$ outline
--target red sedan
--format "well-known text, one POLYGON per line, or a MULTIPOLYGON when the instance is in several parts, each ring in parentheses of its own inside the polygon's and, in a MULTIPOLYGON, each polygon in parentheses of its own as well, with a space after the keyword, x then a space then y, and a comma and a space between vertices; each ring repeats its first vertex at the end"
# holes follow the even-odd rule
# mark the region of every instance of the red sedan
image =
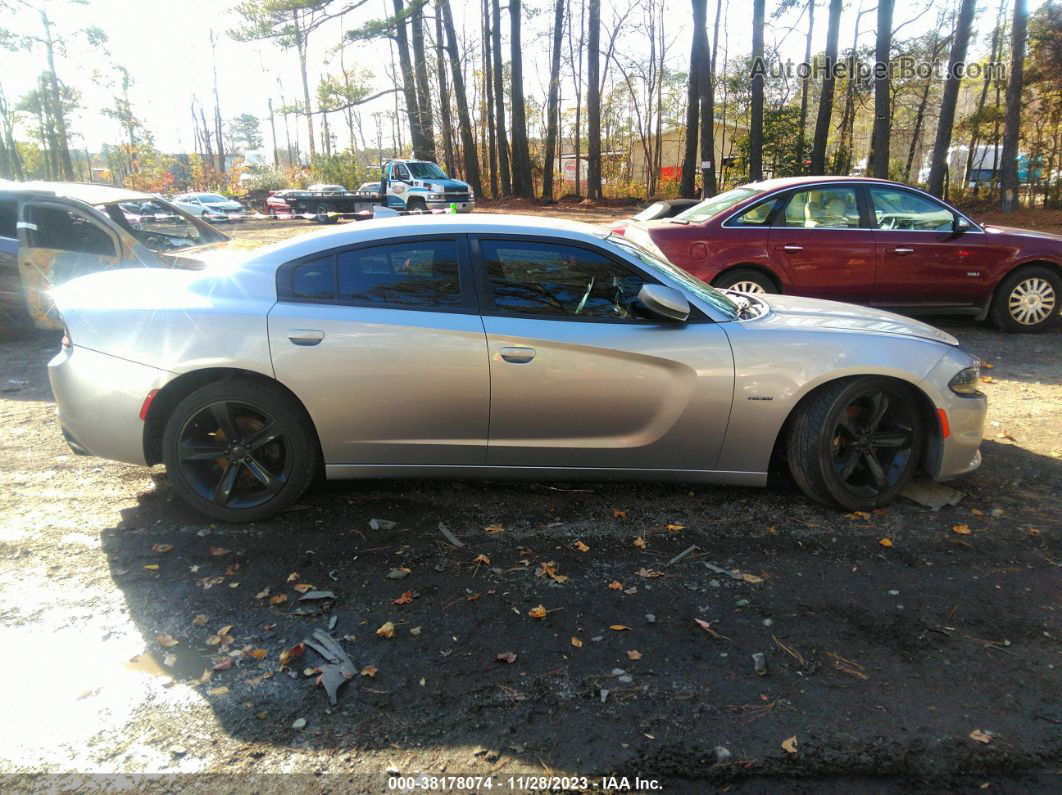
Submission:
POLYGON ((1062 236, 1013 228, 981 226, 954 207, 918 189, 890 181, 845 177, 801 177, 776 179, 739 187, 704 201, 673 218, 647 222, 631 222, 618 231, 714 286, 752 293, 784 293, 885 307, 903 312, 952 313, 988 317, 1008 332, 1042 332, 1058 322, 1062 300, 1062 236))

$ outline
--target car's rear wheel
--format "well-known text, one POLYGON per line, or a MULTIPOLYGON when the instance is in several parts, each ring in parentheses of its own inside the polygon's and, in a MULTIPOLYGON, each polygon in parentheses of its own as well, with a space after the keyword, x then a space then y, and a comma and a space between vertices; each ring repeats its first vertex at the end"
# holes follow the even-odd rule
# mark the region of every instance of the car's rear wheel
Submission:
POLYGON ((222 521, 256 521, 275 514, 296 500, 311 482, 317 470, 318 454, 316 438, 304 411, 290 395, 268 383, 231 378, 202 387, 180 402, 167 422, 163 439, 163 457, 169 479, 176 493, 196 510, 222 521))
POLYGON ((324 204, 319 204, 315 210, 314 219, 317 224, 332 224, 338 222, 338 217, 334 215, 330 215, 330 210, 328 206, 324 204))
POLYGON ((407 200, 407 210, 412 213, 422 214, 427 212, 426 204, 423 198, 414 197, 407 200))
POLYGON ((757 294, 778 293, 777 287, 771 278, 762 272, 754 269, 746 268, 740 268, 723 274, 713 282, 713 286, 722 289, 728 289, 747 294, 757 294))
POLYGON ((1002 281, 996 293, 992 308, 992 317, 998 327, 1009 332, 1039 333, 1049 330, 1059 321, 1062 298, 1062 278, 1053 270, 1040 266, 1029 266, 1015 271, 1002 281))
POLYGON ((909 388, 893 380, 875 377, 861 377, 826 386, 805 399, 799 407, 790 427, 787 446, 790 471, 797 484, 808 496, 823 503, 839 505, 850 510, 867 510, 888 503, 900 492, 918 467, 923 430, 917 399, 909 388))

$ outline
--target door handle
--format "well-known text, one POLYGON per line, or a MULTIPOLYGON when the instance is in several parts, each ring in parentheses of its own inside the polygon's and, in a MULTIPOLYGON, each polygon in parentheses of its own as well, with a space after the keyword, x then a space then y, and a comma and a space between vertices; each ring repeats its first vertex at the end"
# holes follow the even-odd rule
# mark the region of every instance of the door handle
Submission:
POLYGON ((903 247, 899 247, 894 249, 893 248, 893 252, 897 254, 904 255, 909 254, 914 252, 914 248, 903 247))
POLYGON ((289 340, 295 345, 300 346, 313 346, 319 344, 323 339, 325 335, 323 331, 312 329, 290 329, 287 335, 289 340))
POLYGON ((803 250, 803 246, 788 244, 783 246, 784 251, 792 251, 794 252, 803 250))
POLYGON ((512 346, 499 348, 498 356, 503 360, 509 363, 518 364, 529 364, 534 358, 537 352, 533 348, 521 346, 512 346))

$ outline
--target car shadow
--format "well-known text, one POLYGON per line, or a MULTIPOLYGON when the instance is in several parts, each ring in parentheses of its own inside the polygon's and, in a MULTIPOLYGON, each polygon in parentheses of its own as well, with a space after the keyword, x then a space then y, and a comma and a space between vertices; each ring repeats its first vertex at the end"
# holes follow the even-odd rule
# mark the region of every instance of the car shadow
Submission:
POLYGON ((1038 710, 1061 717, 1048 667, 1036 664, 1043 643, 1041 605, 1048 599, 1052 536, 1038 532, 1058 523, 1062 462, 1011 445, 985 442, 985 468, 957 484, 970 493, 963 505, 934 513, 906 501, 864 518, 809 503, 790 484, 763 490, 678 485, 395 481, 329 483, 317 486, 297 506, 273 520, 247 525, 211 523, 181 505, 161 476, 101 539, 111 573, 157 669, 198 693, 233 740, 265 747, 364 750, 448 748, 463 770, 523 768, 589 774, 623 769, 680 781, 839 775, 908 776, 929 780, 965 775, 975 743, 943 742, 970 732, 970 714, 995 714, 1014 750, 976 768, 1021 771, 1052 743, 1031 716, 1038 710), (357 675, 341 687, 335 708, 315 681, 322 657, 299 645, 316 630, 332 633, 349 655, 357 675), (1010 639, 1015 656, 973 654, 964 635, 1010 639), (807 746, 795 760, 778 743, 796 733, 807 746), (972 576, 1005 562, 1018 568, 1006 577, 972 576), (969 538, 948 531, 960 519, 975 529, 969 538))

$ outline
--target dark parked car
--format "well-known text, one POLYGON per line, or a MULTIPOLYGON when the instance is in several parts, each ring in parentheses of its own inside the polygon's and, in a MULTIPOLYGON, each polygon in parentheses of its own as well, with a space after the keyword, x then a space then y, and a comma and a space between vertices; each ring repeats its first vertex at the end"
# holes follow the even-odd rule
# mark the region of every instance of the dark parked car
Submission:
POLYGON ((956 208, 916 188, 889 181, 847 177, 802 177, 771 180, 739 187, 706 200, 670 219, 628 223, 617 229, 634 241, 661 253, 677 265, 714 286, 749 293, 783 293, 886 307, 904 312, 958 313, 990 318, 1008 332, 1042 332, 1058 322, 1062 287, 1062 236, 1014 228, 979 225, 956 208))

